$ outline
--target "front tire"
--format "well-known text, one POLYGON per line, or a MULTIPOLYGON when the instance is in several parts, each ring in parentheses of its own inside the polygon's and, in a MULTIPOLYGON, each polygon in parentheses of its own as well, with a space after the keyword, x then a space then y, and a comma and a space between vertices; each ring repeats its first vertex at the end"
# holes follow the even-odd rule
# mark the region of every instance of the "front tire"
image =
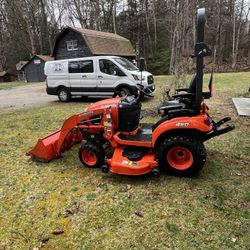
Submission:
POLYGON ((123 88, 119 89, 116 93, 116 95, 118 95, 120 97, 130 96, 131 94, 130 90, 127 88, 123 88))
POLYGON ((83 144, 79 150, 79 158, 83 165, 84 165, 89 168, 99 168, 103 165, 105 164, 105 153, 102 147, 94 143, 88 142, 84 144, 83 144))
POLYGON ((62 102, 69 102, 71 100, 71 96, 69 92, 66 88, 60 88, 57 93, 58 95, 59 100, 62 102))
POLYGON ((159 153, 159 164, 162 169, 166 171, 168 175, 183 176, 193 176, 198 174, 203 167, 206 161, 206 151, 203 142, 199 137, 195 136, 186 136, 172 136, 167 138, 161 143, 158 151, 159 153))

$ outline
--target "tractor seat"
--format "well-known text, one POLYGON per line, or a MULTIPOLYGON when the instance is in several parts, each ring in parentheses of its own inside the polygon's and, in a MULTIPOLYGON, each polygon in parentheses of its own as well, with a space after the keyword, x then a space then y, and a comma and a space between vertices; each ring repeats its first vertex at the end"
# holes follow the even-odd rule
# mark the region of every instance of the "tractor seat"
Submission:
POLYGON ((167 101, 161 104, 158 109, 158 113, 161 114, 167 114, 170 110, 174 110, 181 109, 185 108, 186 106, 184 103, 180 103, 179 100, 169 100, 171 101, 167 101))

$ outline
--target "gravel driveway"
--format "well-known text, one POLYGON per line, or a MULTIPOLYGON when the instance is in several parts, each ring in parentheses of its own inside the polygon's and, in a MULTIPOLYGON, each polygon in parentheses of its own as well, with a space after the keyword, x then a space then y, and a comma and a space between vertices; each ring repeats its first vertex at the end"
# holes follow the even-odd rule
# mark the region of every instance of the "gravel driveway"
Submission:
POLYGON ((34 84, 27 86, 18 87, 11 89, 4 90, 0 90, 0 113, 12 112, 13 111, 25 108, 34 107, 45 105, 47 105, 52 102, 58 102, 58 100, 57 96, 47 95, 45 88, 45 84, 37 83, 39 84, 34 84))

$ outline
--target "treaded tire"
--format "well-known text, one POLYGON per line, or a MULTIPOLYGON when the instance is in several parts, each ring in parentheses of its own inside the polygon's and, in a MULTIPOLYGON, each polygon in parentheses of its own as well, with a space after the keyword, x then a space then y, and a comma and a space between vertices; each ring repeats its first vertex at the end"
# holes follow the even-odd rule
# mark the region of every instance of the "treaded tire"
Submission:
POLYGON ((122 97, 129 96, 131 95, 130 90, 127 88, 122 88, 118 90, 118 96, 122 97))
POLYGON ((79 155, 79 158, 83 165, 84 165, 89 168, 99 168, 103 165, 105 164, 105 152, 102 147, 94 143, 88 142, 87 142, 80 147, 78 155, 79 155))
POLYGON ((66 88, 60 88, 57 93, 58 97, 61 102, 69 102, 71 100, 71 96, 69 92, 66 88))
POLYGON ((206 150, 204 146, 203 142, 200 138, 196 136, 176 135, 177 136, 172 136, 165 139, 160 145, 158 149, 159 154, 158 155, 159 162, 160 168, 164 170, 167 174, 171 175, 180 176, 187 176, 189 177, 197 175, 203 167, 206 161, 206 150))

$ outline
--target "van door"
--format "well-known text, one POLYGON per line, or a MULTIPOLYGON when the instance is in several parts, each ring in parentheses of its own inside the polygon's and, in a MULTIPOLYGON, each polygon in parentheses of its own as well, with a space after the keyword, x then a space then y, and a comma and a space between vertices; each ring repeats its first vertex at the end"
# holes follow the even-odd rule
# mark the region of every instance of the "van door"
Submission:
POLYGON ((85 60, 81 60, 69 61, 68 65, 69 69, 71 92, 72 95, 87 95, 91 93, 91 92, 95 92, 97 87, 97 74, 95 73, 93 60, 89 59, 85 60))
POLYGON ((99 63, 98 82, 97 91, 100 92, 106 92, 106 94, 112 95, 114 92, 117 86, 117 84, 122 78, 126 77, 126 75, 115 63, 108 59, 98 59, 99 63))

